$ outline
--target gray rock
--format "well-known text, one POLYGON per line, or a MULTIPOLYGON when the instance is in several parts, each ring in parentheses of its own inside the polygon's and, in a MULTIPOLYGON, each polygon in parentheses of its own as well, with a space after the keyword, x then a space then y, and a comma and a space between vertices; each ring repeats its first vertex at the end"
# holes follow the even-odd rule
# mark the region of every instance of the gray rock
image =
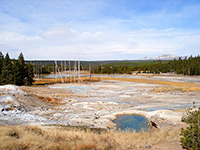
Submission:
POLYGON ((146 144, 142 147, 147 148, 152 148, 152 146, 148 144, 146 144))

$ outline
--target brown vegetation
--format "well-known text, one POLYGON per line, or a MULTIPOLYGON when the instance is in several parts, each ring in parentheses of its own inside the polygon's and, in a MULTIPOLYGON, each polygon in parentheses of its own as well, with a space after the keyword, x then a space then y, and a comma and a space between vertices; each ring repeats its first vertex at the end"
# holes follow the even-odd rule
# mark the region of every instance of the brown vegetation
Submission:
POLYGON ((44 88, 44 86, 34 86, 28 87, 30 86, 25 86, 20 88, 22 89, 22 90, 30 95, 34 95, 39 96, 36 98, 44 97, 55 98, 55 97, 60 99, 67 98, 71 97, 73 95, 69 93, 65 93, 67 92, 63 90, 65 89, 58 89, 44 88))
POLYGON ((179 82, 162 81, 158 80, 142 79, 134 78, 114 78, 104 77, 101 79, 106 80, 117 80, 121 81, 136 82, 146 83, 157 84, 169 85, 180 86, 196 86, 200 87, 200 85, 198 84, 191 83, 179 82))
MULTIPOLYGON (((179 90, 183 92, 191 92, 200 91, 200 85, 198 84, 191 83, 179 82, 164 81, 156 80, 145 79, 131 78, 118 78, 106 77, 102 77, 101 79, 104 80, 115 80, 129 82, 133 82, 144 83, 157 84, 166 85, 169 87, 166 87, 158 89, 154 89, 151 91, 160 92, 164 92, 175 91, 179 90)), ((44 78, 46 79, 35 80, 34 85, 38 85, 51 84, 55 83, 55 79, 50 79, 44 78)), ((99 82, 100 80, 100 78, 99 77, 91 77, 93 78, 86 77, 82 77, 81 80, 81 82, 99 82)), ((57 83, 62 83, 62 82, 61 78, 58 78, 57 81, 57 83)), ((70 82, 68 78, 65 82, 68 83, 70 82)), ((75 82, 78 82, 78 79, 76 78, 75 82)))
POLYGON ((158 87, 154 88, 151 90, 149 91, 157 93, 162 92, 171 92, 175 91, 186 92, 193 92, 200 91, 200 87, 194 86, 167 86, 163 87, 158 87))
POLYGON ((154 149, 167 149, 171 148, 177 149, 181 149, 179 142, 179 129, 175 128, 169 128, 161 130, 154 130, 147 132, 138 133, 132 132, 112 132, 114 131, 98 133, 90 131, 86 131, 78 129, 67 129, 63 127, 59 128, 52 128, 32 126, 24 126, 8 127, 2 126, 0 129, 0 150, 24 150, 28 149, 33 150, 39 149, 44 150, 56 150, 54 149, 65 150, 71 149, 78 150, 118 150, 125 149, 123 150, 132 149, 143 149, 151 147, 154 149), (167 143, 164 146, 163 143, 167 143), (160 146, 161 142, 163 144, 160 146))
POLYGON ((65 103, 66 102, 62 102, 64 101, 58 98, 42 97, 40 97, 38 96, 39 99, 46 103, 53 105, 64 105, 65 103))
MULTIPOLYGON (((179 82, 164 81, 156 80, 145 79, 129 78, 114 78, 104 77, 101 79, 106 80, 116 80, 121 81, 132 82, 145 83, 156 84, 167 85, 168 87, 164 89, 162 89, 158 91, 155 92, 159 92, 168 91, 174 90, 172 91, 179 90, 183 92, 191 92, 200 91, 200 85, 198 84, 191 83, 179 82)), ((158 88, 154 89, 157 90, 157 89, 158 88)))
MULTIPOLYGON (((33 85, 43 85, 47 84, 62 83, 64 81, 65 83, 69 83, 70 81, 70 79, 69 78, 65 79, 63 77, 63 81, 62 78, 56 78, 58 79, 52 78, 40 78, 42 79, 36 80, 34 81, 33 85)), ((100 80, 100 78, 96 78, 92 77, 93 78, 87 77, 80 77, 80 82, 99 82, 100 80)), ((78 78, 76 76, 75 80, 76 84, 78 82, 78 78)), ((74 78, 73 77, 72 82, 74 82, 74 78)))

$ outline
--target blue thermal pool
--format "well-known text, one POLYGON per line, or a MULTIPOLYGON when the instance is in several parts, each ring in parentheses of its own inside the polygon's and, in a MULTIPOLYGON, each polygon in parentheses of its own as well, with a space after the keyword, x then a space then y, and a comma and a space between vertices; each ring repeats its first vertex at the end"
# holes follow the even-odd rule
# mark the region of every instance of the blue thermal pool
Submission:
POLYGON ((135 130, 136 132, 147 131, 151 129, 151 127, 150 127, 148 119, 142 116, 136 115, 119 115, 121 116, 117 116, 117 118, 112 122, 115 123, 117 126, 118 131, 119 129, 123 131, 128 130, 135 130))

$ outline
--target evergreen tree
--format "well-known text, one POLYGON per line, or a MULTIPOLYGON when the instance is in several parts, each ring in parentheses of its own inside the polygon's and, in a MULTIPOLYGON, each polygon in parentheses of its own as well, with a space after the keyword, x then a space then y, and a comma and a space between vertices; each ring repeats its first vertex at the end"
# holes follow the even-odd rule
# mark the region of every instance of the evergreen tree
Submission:
POLYGON ((27 72, 25 80, 26 78, 26 85, 30 85, 28 86, 32 85, 34 75, 33 70, 33 66, 29 63, 27 66, 27 72))
POLYGON ((3 62, 2 72, 1 76, 2 82, 3 85, 8 84, 12 84, 13 82, 12 68, 12 64, 8 53, 7 53, 3 62))
POLYGON ((13 65, 12 69, 13 67, 13 84, 18 85, 20 85, 20 81, 19 83, 18 80, 20 72, 20 67, 19 69, 20 66, 18 62, 18 60, 17 60, 15 61, 14 61, 13 65))
POLYGON ((109 64, 103 65, 103 71, 101 70, 102 66, 96 66, 96 68, 94 70, 95 73, 105 73, 110 74, 117 73, 121 74, 126 73, 132 73, 132 71, 144 72, 149 73, 160 73, 160 72, 164 73, 168 73, 168 72, 180 74, 189 75, 200 75, 200 56, 194 57, 190 56, 189 58, 185 57, 184 59, 181 58, 168 61, 162 61, 160 60, 152 62, 145 63, 145 65, 138 65, 138 66, 135 64, 124 64, 120 63, 120 66, 118 63, 114 64, 109 64))
POLYGON ((5 59, 2 53, 0 51, 0 84, 4 84, 3 85, 7 84, 24 85, 32 85, 34 75, 33 72, 33 68, 31 64, 27 65, 25 63, 24 58, 22 53, 21 52, 18 58, 18 60, 15 60, 11 61, 11 60, 8 53, 6 54, 5 59))
MULTIPOLYGON (((184 122, 189 125, 184 129, 185 128, 181 128, 181 137, 180 139, 181 145, 183 149, 194 150, 199 150, 200 148, 200 106, 199 108, 195 110, 196 109, 188 109, 186 112, 186 116, 185 114, 182 118, 182 122, 184 122)), ((195 107, 194 105, 193 107, 195 107)))
POLYGON ((18 72, 16 78, 17 82, 16 80, 17 85, 24 85, 25 81, 25 79, 27 72, 25 66, 24 58, 22 53, 21 52, 18 58, 18 65, 17 63, 18 67, 17 65, 18 69, 18 72))
POLYGON ((4 58, 4 57, 1 51, 0 53, 0 86, 2 83, 1 77, 3 64, 4 58))

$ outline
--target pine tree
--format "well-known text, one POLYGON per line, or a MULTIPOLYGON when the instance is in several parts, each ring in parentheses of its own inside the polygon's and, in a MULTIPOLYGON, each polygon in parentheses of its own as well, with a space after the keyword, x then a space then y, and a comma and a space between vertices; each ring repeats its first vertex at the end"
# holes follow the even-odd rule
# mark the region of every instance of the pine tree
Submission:
POLYGON ((20 72, 19 69, 20 71, 18 60, 17 60, 15 61, 14 61, 13 65, 12 69, 13 67, 13 84, 17 85, 21 85, 20 84, 18 81, 19 76, 20 72))
POLYGON ((2 83, 1 75, 2 73, 2 69, 3 65, 4 57, 1 51, 0 53, 0 86, 2 83))
POLYGON ((1 76, 2 82, 3 85, 8 84, 12 84, 13 82, 12 68, 12 64, 8 53, 7 53, 3 62, 2 72, 1 76))
POLYGON ((0 85, 3 84, 3 85, 7 84, 24 85, 24 84, 28 85, 32 85, 34 75, 33 72, 33 68, 31 64, 27 65, 25 63, 24 58, 22 53, 21 52, 18 58, 18 60, 15 60, 11 61, 11 60, 8 53, 6 54, 5 59, 2 53, 0 51, 0 85))
POLYGON ((17 85, 24 85, 25 82, 26 72, 27 74, 25 66, 24 58, 22 53, 21 52, 18 58, 18 68, 19 66, 18 70, 19 68, 16 79, 17 81, 16 80, 17 85))
MULTIPOLYGON (((181 128, 181 134, 180 132, 181 137, 180 139, 181 145, 183 149, 194 150, 199 150, 200 148, 200 107, 196 109, 188 109, 186 112, 186 116, 185 114, 182 118, 182 122, 184 122, 189 125, 184 129, 185 128, 181 128)), ((195 108, 195 106, 192 107, 195 108)))
POLYGON ((33 70, 33 66, 29 63, 27 66, 27 72, 25 80, 26 78, 26 85, 30 86, 31 85, 32 85, 34 75, 33 70))

